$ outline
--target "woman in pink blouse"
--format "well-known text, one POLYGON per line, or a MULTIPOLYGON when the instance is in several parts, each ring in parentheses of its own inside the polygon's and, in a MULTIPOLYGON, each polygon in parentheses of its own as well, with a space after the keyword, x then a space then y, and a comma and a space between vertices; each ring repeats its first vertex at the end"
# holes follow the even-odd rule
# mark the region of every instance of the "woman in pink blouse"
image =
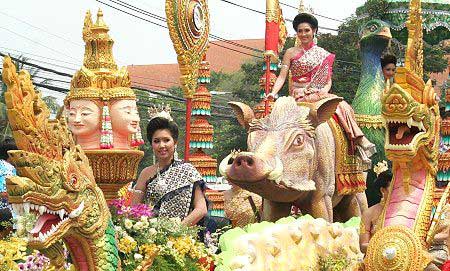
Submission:
MULTIPOLYGON (((294 18, 293 25, 300 43, 300 45, 288 49, 283 58, 281 71, 275 83, 272 92, 268 95, 273 97, 278 93, 284 84, 290 69, 292 77, 292 83, 289 94, 299 102, 315 102, 325 98, 336 96, 336 95, 329 93, 332 83, 332 67, 335 59, 335 55, 316 45, 313 40, 318 28, 318 21, 313 15, 306 13, 300 13, 294 18)), ((370 157, 376 152, 375 145, 368 141, 359 127, 356 122, 354 112, 350 105, 343 100, 339 105, 336 111, 336 115, 341 125, 344 129, 352 146, 356 145, 356 148, 367 167, 370 167, 370 157)))

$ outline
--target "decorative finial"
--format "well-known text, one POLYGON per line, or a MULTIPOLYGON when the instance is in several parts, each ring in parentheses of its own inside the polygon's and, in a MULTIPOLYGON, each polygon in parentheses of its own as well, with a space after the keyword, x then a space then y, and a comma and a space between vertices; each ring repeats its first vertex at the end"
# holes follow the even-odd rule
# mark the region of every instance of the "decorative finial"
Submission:
POLYGON ((313 11, 312 7, 308 6, 308 7, 304 5, 304 0, 300 0, 300 2, 298 12, 301 13, 307 13, 312 14, 313 12, 313 11))
POLYGON ((91 35, 91 28, 93 24, 92 21, 92 17, 90 11, 88 10, 85 17, 83 31, 83 40, 86 41, 88 40, 91 35))
POLYGON ((374 166, 373 171, 376 173, 377 177, 382 173, 388 170, 388 166, 387 161, 383 160, 383 161, 376 163, 378 164, 374 166))
POLYGON ((173 121, 173 119, 170 114, 171 112, 171 110, 170 105, 154 105, 148 109, 149 121, 157 117, 164 118, 170 121, 173 121))
POLYGON ((104 23, 103 17, 103 13, 101 9, 99 8, 98 12, 97 13, 97 20, 95 24, 96 29, 97 28, 100 28, 109 29, 105 22, 104 23))
POLYGON ((72 100, 82 99, 104 101, 120 99, 130 99, 135 100, 136 96, 134 92, 131 88, 131 81, 126 67, 118 68, 115 62, 112 49, 114 42, 108 33, 109 29, 103 20, 103 12, 99 10, 97 16, 97 20, 95 24, 92 23, 91 11, 87 11, 84 21, 83 32, 83 39, 85 43, 85 51, 83 65, 75 74, 71 82, 71 89, 65 100, 66 105, 72 100))

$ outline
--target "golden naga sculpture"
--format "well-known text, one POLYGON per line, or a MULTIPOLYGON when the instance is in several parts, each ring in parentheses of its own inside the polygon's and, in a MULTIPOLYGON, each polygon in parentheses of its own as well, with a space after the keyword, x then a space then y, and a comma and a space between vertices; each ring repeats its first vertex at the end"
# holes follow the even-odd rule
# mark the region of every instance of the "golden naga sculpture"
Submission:
POLYGON ((27 235, 29 247, 40 251, 50 258, 53 266, 58 270, 64 270, 65 257, 60 239, 64 242, 68 248, 77 271, 103 271, 120 270, 120 262, 115 237, 115 233, 108 207, 102 192, 97 186, 87 158, 80 146, 75 144, 64 120, 49 120, 50 113, 46 105, 34 88, 28 72, 23 70, 18 75, 10 57, 5 57, 3 65, 3 81, 7 86, 5 97, 9 122, 19 150, 9 152, 10 157, 17 170, 19 176, 8 178, 6 184, 10 202, 19 216, 29 213, 36 217, 34 228, 27 235))
MULTIPOLYGON (((405 67, 399 67, 395 76, 395 83, 391 86, 388 82, 382 97, 382 114, 386 128, 386 138, 385 149, 387 157, 393 164, 393 175, 385 205, 376 227, 377 231, 370 241, 365 260, 365 265, 367 270, 417 271, 425 269, 433 260, 428 251, 433 242, 433 236, 436 226, 430 227, 430 220, 437 169, 440 123, 440 115, 435 92, 429 80, 426 85, 422 78, 423 68, 421 4, 420 0, 411 0, 410 5, 410 14, 408 24, 409 36, 406 54, 405 67)), ((441 211, 448 195, 448 190, 436 211, 433 220, 439 220, 441 211)))
POLYGON ((112 47, 114 42, 108 33, 109 29, 103 19, 103 13, 99 9, 96 22, 92 22, 91 15, 88 10, 84 21, 83 38, 85 45, 85 50, 83 66, 75 73, 71 82, 70 92, 65 99, 65 105, 68 112, 68 125, 77 142, 85 151, 91 164, 97 182, 104 192, 107 199, 117 198, 117 191, 123 186, 136 178, 138 164, 143 156, 143 152, 135 149, 143 142, 139 125, 140 120, 136 103, 136 96, 131 87, 131 82, 126 67, 118 68, 113 58, 112 47))
POLYGON ((180 80, 181 86, 187 98, 192 98, 196 90, 199 71, 202 59, 206 52, 208 46, 209 30, 209 18, 207 0, 166 0, 166 13, 169 32, 171 38, 176 52, 178 56, 178 61, 181 75, 180 80))

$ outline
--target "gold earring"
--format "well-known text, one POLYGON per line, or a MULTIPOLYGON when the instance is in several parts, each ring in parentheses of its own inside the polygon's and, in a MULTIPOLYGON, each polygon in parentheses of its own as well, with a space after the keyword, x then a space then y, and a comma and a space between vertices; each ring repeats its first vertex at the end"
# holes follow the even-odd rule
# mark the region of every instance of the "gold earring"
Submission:
POLYGON ((386 200, 385 193, 383 192, 381 192, 382 196, 380 201, 380 205, 383 205, 384 206, 386 202, 386 200))

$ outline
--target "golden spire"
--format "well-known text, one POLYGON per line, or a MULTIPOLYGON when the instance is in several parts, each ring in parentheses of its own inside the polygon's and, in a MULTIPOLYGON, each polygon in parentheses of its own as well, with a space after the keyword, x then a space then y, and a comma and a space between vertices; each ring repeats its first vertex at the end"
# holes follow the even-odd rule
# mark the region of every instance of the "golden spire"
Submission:
POLYGON ((306 11, 305 4, 304 6, 304 2, 305 1, 301 0, 300 1, 299 10, 298 8, 299 13, 302 13, 306 11))
POLYGON ((103 19, 103 13, 99 8, 97 15, 97 21, 93 26, 90 12, 87 12, 83 31, 83 38, 85 42, 85 46, 84 67, 91 69, 109 69, 116 70, 117 66, 114 60, 112 51, 112 47, 114 42, 108 33, 109 29, 105 23, 103 19))
POLYGON ((131 82, 126 67, 118 68, 114 60, 112 49, 114 42, 112 38, 108 35, 109 28, 104 21, 103 16, 103 12, 99 9, 96 22, 93 24, 90 11, 86 11, 82 36, 85 43, 85 51, 83 65, 80 70, 75 73, 71 82, 71 89, 65 100, 66 105, 73 99, 83 99, 107 101, 111 99, 137 99, 131 87, 131 82))
POLYGON ((304 0, 300 0, 299 8, 298 9, 298 13, 307 13, 312 14, 313 12, 312 7, 310 6, 306 6, 304 2, 304 0))
POLYGON ((422 17, 421 0, 411 0, 409 8, 409 18, 406 24, 408 31, 408 39, 405 57, 405 68, 417 74, 421 79, 423 76, 423 38, 422 17))

